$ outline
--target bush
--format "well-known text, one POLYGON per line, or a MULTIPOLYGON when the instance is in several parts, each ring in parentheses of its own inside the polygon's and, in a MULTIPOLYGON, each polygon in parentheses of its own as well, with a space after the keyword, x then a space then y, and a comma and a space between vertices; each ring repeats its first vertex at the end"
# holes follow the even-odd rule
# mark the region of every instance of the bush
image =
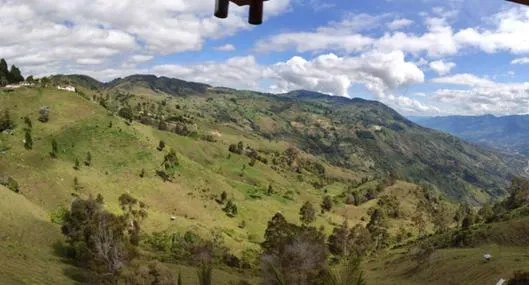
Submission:
POLYGON ((30 130, 26 130, 25 135, 24 143, 24 147, 28 150, 32 149, 33 142, 32 139, 30 130))
POLYGON ((52 223, 61 225, 64 221, 65 218, 68 212, 68 210, 66 207, 62 206, 60 207, 59 207, 52 212, 51 211, 50 218, 52 223))
POLYGON ((53 158, 57 158, 58 150, 58 145, 56 140, 54 138, 51 143, 52 145, 52 151, 50 152, 50 156, 53 158))
POLYGON ((134 115, 132 110, 133 109, 129 107, 131 106, 127 106, 122 108, 118 111, 118 115, 127 120, 132 121, 134 119, 134 115))
POLYGON ((517 271, 516 273, 515 271, 513 278, 512 278, 508 281, 507 285, 525 285, 529 284, 529 271, 527 272, 517 271))
POLYGON ((159 145, 157 148, 158 151, 162 151, 165 147, 165 142, 162 140, 160 140, 159 145))
POLYGON ((45 106, 44 106, 39 109, 39 115, 40 115, 38 120, 44 123, 49 121, 49 107, 45 106))
POLYGON ((0 118, 0 132, 4 131, 5 130, 9 130, 14 129, 15 125, 13 121, 11 120, 9 111, 7 110, 5 110, 0 118))
POLYGON ((9 177, 6 179, 0 180, 0 184, 6 187, 12 191, 16 193, 19 193, 20 191, 18 183, 14 178, 10 177, 9 177))

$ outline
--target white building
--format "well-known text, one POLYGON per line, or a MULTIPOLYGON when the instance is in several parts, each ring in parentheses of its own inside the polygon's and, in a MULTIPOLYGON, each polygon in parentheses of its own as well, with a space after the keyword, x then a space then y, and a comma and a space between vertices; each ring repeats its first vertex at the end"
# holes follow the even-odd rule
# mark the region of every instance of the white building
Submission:
POLYGON ((76 88, 70 85, 66 85, 68 86, 58 86, 57 89, 71 92, 76 92, 76 88))

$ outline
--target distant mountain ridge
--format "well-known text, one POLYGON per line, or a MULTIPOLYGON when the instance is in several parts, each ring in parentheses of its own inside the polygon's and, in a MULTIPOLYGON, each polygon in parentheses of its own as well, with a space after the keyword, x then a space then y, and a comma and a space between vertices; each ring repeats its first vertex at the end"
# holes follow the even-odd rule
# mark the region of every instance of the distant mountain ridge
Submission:
POLYGON ((496 149, 503 152, 514 154, 521 154, 529 157, 529 115, 515 115, 505 116, 484 115, 480 116, 456 116, 434 117, 414 117, 410 118, 415 122, 426 127, 434 129, 451 134, 471 142, 496 149))
MULTIPOLYGON (((385 176, 391 173, 415 183, 432 186, 455 200, 483 201, 483 197, 497 197, 505 194, 505 189, 511 177, 522 171, 527 161, 508 160, 495 153, 462 141, 455 137, 419 126, 383 103, 357 98, 352 99, 303 90, 294 91, 283 94, 270 94, 226 88, 214 88, 207 84, 151 75, 133 75, 102 84, 101 90, 108 95, 116 94, 114 110, 120 107, 120 100, 130 98, 117 95, 128 94, 139 99, 154 96, 160 100, 175 97, 185 101, 186 97, 195 96, 201 99, 192 101, 200 111, 197 115, 209 122, 210 126, 235 128, 249 136, 258 136, 265 139, 284 141, 332 165, 375 177, 385 176)), ((95 85, 91 80, 81 80, 76 76, 77 83, 95 85)))

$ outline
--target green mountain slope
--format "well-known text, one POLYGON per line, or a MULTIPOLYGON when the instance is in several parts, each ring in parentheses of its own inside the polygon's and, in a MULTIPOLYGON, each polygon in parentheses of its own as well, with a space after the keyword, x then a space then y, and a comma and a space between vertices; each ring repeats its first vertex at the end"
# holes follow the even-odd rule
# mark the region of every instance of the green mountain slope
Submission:
MULTIPOLYGON (((315 225, 324 227, 327 233, 346 218, 351 225, 367 222, 370 208, 378 204, 377 194, 398 197, 404 214, 402 218, 390 220, 390 232, 393 236, 400 227, 415 233, 410 217, 418 202, 418 185, 442 193, 454 200, 478 201, 502 195, 509 176, 516 171, 499 157, 449 136, 417 126, 381 103, 359 99, 336 98, 302 91, 279 95, 210 87, 203 85, 147 76, 132 77, 101 86, 86 78, 64 76, 61 80, 67 80, 84 91, 77 93, 59 91, 51 86, 47 88, 21 88, 11 92, 0 91, 1 111, 8 110, 16 125, 15 130, 0 133, 0 179, 10 177, 18 181, 20 193, 15 195, 40 218, 43 231, 55 231, 40 258, 31 261, 43 266, 46 260, 52 260, 55 272, 31 274, 52 280, 64 267, 49 250, 52 242, 61 240, 60 231, 49 217, 60 209, 69 205, 74 197, 85 197, 102 194, 107 208, 114 212, 120 212, 117 198, 125 192, 147 203, 149 216, 143 229, 146 234, 163 231, 178 232, 192 231, 204 236, 210 236, 212 231, 220 234, 231 251, 239 257, 245 249, 258 249, 268 221, 278 210, 291 222, 299 221, 299 208, 306 200, 320 206, 324 196, 329 195, 334 205, 331 211, 317 214, 315 225), (171 182, 165 182, 157 175, 170 148, 176 151, 177 162, 171 182), (24 149, 24 118, 31 118, 32 149, 24 149), (223 210, 228 203, 217 201, 223 194, 237 206, 238 212, 230 218, 223 210), (39 111, 44 105, 50 108, 49 121, 45 123, 38 121, 39 111), (347 201, 354 192, 365 199, 356 206, 347 201), (53 139, 58 143, 57 159, 50 157, 53 139), (239 155, 233 148, 240 142, 244 145, 239 155), (90 166, 83 165, 89 151, 91 158, 90 166), (80 169, 74 169, 76 159, 80 161, 80 169), (162 139, 166 148, 157 149, 162 139), (122 119, 130 115, 133 122, 122 119)), ((20 218, 20 229, 34 228, 34 219, 20 218)), ((39 240, 39 232, 30 232, 28 246, 39 240)), ((18 270, 22 270, 24 257, 14 257, 18 270)), ((0 247, 0 254, 10 249, 0 247)), ((0 208, 0 213, 4 215, 7 208, 0 208)))
POLYGON ((529 155, 529 116, 525 115, 505 116, 499 117, 488 115, 482 116, 457 116, 435 117, 417 117, 412 119, 418 123, 426 127, 446 132, 464 139, 471 142, 496 149, 498 151, 516 154, 529 155))

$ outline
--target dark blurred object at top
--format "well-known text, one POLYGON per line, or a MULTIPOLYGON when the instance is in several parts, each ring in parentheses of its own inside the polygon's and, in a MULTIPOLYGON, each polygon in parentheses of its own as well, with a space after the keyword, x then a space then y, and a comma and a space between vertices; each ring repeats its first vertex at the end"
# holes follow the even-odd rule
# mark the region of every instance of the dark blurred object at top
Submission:
POLYGON ((215 16, 219 18, 226 18, 228 17, 230 1, 240 6, 244 6, 248 5, 250 6, 249 11, 249 18, 248 22, 253 25, 260 25, 263 20, 263 2, 268 0, 216 0, 215 16))

